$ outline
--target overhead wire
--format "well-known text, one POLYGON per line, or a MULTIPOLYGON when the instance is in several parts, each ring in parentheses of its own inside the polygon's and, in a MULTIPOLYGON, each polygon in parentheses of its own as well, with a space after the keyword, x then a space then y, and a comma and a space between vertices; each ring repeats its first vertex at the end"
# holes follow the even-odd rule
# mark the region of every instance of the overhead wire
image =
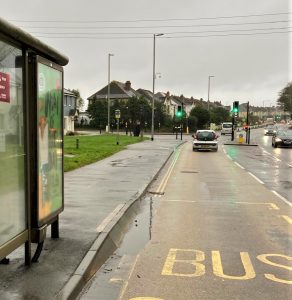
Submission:
POLYGON ((243 15, 223 16, 211 17, 189 18, 177 18, 155 19, 145 19, 123 20, 97 20, 91 21, 85 20, 87 21, 76 20, 72 21, 64 20, 23 20, 11 19, 10 21, 14 22, 33 23, 88 23, 127 23, 150 22, 158 22, 181 21, 192 21, 209 20, 224 19, 241 18, 260 17, 275 16, 284 15, 288 15, 292 14, 291 12, 277 12, 279 13, 275 13, 253 14, 243 15))
POLYGON ((200 27, 204 27, 225 26, 236 26, 249 25, 266 24, 285 23, 292 22, 289 20, 279 20, 275 21, 254 22, 242 23, 228 23, 222 24, 218 23, 214 24, 206 24, 184 25, 164 25, 154 26, 156 25, 150 26, 107 26, 91 27, 82 26, 84 27, 68 26, 23 26, 26 28, 31 28, 52 29, 137 29, 158 28, 182 28, 187 27, 185 28, 200 27))
MULTIPOLYGON (((164 36, 159 38, 161 39, 165 39, 186 38, 195 38, 214 37, 235 36, 245 36, 260 35, 279 34, 288 33, 292 32, 292 31, 288 30, 289 31, 278 31, 268 32, 248 33, 237 33, 209 35, 200 35, 192 36, 194 35, 186 36, 164 36)), ((37 37, 42 38, 66 39, 93 39, 108 40, 117 39, 115 40, 124 39, 153 39, 153 37, 152 36, 146 37, 137 36, 133 37, 99 37, 79 36, 72 36, 68 37, 56 36, 55 37, 51 36, 47 36, 37 35, 37 37)))

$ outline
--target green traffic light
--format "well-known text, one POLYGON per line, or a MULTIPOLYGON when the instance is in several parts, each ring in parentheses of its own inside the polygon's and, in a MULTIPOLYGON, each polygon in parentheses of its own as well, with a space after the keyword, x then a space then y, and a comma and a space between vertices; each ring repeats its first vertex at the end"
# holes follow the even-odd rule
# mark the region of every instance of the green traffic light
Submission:
POLYGON ((179 111, 175 114, 179 117, 183 116, 182 115, 182 112, 180 111, 179 111))

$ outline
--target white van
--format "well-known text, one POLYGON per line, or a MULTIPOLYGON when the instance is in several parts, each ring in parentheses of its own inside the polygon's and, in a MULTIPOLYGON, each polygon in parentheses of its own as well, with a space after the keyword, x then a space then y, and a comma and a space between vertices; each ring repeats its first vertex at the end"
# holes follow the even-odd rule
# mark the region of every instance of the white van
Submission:
POLYGON ((232 122, 223 122, 222 125, 221 131, 221 135, 230 134, 232 134, 232 122))

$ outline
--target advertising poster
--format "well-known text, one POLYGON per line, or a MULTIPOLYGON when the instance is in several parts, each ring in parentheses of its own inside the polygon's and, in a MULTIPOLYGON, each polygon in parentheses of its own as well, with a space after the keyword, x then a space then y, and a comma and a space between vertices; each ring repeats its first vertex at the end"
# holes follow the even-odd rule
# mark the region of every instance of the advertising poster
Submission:
POLYGON ((37 121, 38 129, 38 223, 41 224, 49 218, 54 216, 63 209, 63 152, 62 105, 62 81, 63 72, 48 66, 42 63, 38 62, 38 95, 37 93, 38 105, 37 121))

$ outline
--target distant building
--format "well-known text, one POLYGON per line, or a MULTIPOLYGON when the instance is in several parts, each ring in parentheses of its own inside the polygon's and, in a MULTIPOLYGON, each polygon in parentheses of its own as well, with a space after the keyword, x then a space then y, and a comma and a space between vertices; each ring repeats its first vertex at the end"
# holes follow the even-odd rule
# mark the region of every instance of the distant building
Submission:
POLYGON ((70 131, 74 132, 74 120, 78 115, 76 100, 77 98, 74 93, 64 88, 64 97, 63 101, 64 105, 64 134, 65 134, 70 131))
MULTIPOLYGON (((140 95, 139 93, 134 90, 131 86, 131 82, 127 81, 124 83, 117 81, 113 81, 111 82, 110 83, 110 94, 109 96, 111 101, 124 101, 131 98, 132 97, 139 97, 140 95)), ((88 102, 89 105, 95 102, 96 101, 107 100, 108 96, 108 85, 107 85, 89 97, 87 98, 88 102)))

